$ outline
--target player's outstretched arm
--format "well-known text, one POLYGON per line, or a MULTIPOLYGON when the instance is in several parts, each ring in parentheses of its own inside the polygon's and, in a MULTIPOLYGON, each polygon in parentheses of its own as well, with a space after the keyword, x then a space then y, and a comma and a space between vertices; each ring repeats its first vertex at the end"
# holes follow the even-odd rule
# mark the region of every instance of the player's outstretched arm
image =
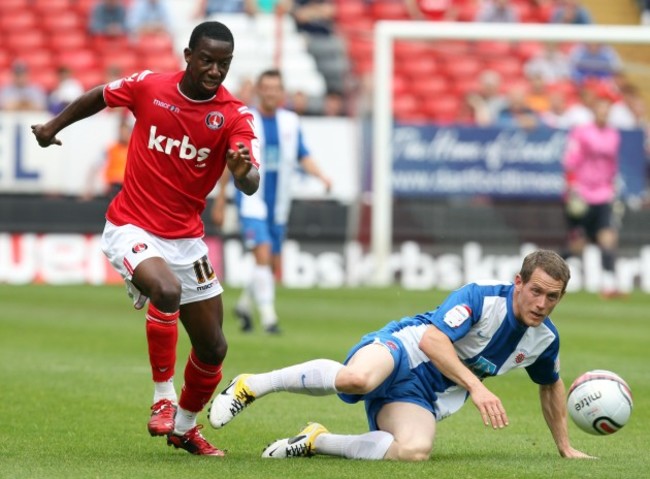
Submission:
POLYGON ((473 402, 479 411, 486 426, 491 424, 494 429, 506 427, 509 422, 504 408, 500 399, 489 390, 470 369, 465 366, 458 356, 449 337, 434 326, 430 326, 424 334, 420 342, 419 346, 440 372, 445 376, 468 391, 473 402))
POLYGON ((59 114, 45 124, 31 125, 32 132, 41 147, 47 147, 53 144, 62 145, 61 141, 56 136, 57 133, 71 124, 95 114, 103 109, 107 106, 103 97, 103 85, 94 88, 85 93, 72 102, 59 114))
POLYGON ((570 444, 568 434, 567 415, 567 411, 565 399, 565 388, 562 379, 558 379, 555 383, 548 385, 540 385, 540 398, 542 410, 545 419, 561 456, 565 458, 572 458, 593 459, 595 458, 573 448, 570 444))
POLYGON ((253 165, 250 155, 249 149, 242 142, 237 142, 237 150, 229 149, 227 153, 227 166, 233 176, 235 185, 239 190, 248 195, 251 195, 256 192, 259 186, 260 178, 259 171, 253 165))

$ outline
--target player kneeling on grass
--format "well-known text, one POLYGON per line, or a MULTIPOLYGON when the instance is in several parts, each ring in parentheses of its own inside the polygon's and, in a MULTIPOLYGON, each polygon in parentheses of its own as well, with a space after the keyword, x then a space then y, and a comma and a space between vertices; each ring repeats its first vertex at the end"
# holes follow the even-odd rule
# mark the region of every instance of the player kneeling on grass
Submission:
POLYGON ((561 456, 571 458, 590 458, 571 446, 568 437, 565 387, 559 375, 559 334, 548 316, 564 295, 570 276, 569 268, 563 259, 552 251, 540 250, 527 255, 513 283, 492 282, 470 283, 450 294, 438 309, 388 323, 384 328, 367 335, 351 350, 344 364, 326 359, 319 359, 262 374, 243 374, 236 377, 226 389, 213 400, 209 414, 210 423, 217 428, 224 426, 255 400, 269 393, 283 391, 315 395, 337 394, 346 403, 365 402, 370 432, 358 435, 334 435, 319 423, 311 423, 296 436, 278 440, 264 449, 263 458, 287 458, 321 454, 361 459, 427 460, 432 450, 437 422, 459 410, 467 398, 471 398, 486 425, 500 430, 509 424, 502 401, 482 384, 484 377, 501 375, 515 368, 525 368, 531 379, 539 385, 542 412, 561 456))

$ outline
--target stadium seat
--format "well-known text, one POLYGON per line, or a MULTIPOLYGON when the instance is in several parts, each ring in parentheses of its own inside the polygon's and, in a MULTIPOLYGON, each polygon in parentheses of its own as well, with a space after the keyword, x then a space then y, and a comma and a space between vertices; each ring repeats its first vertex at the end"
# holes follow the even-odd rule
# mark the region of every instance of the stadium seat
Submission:
POLYGON ((29 30, 9 32, 5 39, 5 43, 8 49, 18 54, 20 52, 44 48, 46 44, 46 38, 42 32, 37 29, 33 30, 29 30))
POLYGON ((510 55, 511 49, 511 45, 509 42, 499 41, 479 41, 475 43, 473 50, 476 55, 483 57, 505 57, 510 55))
POLYGON ((94 69, 97 65, 97 56, 92 50, 86 49, 79 50, 72 50, 60 52, 56 58, 56 64, 59 66, 65 66, 69 68, 74 72, 82 71, 88 69, 94 69))
POLYGON ((39 16, 40 24, 48 31, 55 35, 63 32, 77 29, 85 32, 85 26, 78 15, 74 12, 70 10, 59 10, 48 14, 39 16))
POLYGON ((36 18, 30 9, 25 10, 11 10, 3 12, 0 16, 0 29, 6 34, 16 31, 20 32, 37 28, 36 23, 36 18))
POLYGON ((31 82, 39 85, 43 88, 48 92, 50 92, 58 85, 59 79, 55 69, 53 68, 44 68, 31 71, 29 77, 31 82))
POLYGON ((29 0, 2 0, 0 3, 0 12, 5 14, 11 11, 24 11, 29 8, 29 0))
POLYGON ((138 37, 135 44, 138 51, 145 55, 160 53, 165 54, 173 52, 173 41, 169 34, 149 34, 147 35, 142 35, 138 37))
POLYGON ((103 71, 99 69, 89 69, 91 70, 80 71, 75 73, 75 78, 81 83, 85 90, 88 90, 94 87, 105 83, 106 77, 103 71))
POLYGON ((116 67, 126 75, 137 72, 141 69, 140 64, 140 57, 134 50, 113 50, 105 53, 102 57, 103 68, 116 67))
POLYGON ((180 59, 174 54, 164 55, 157 54, 153 55, 142 56, 140 59, 140 70, 148 69, 157 72, 169 72, 178 71, 181 67, 180 59))
POLYGON ((51 49, 57 52, 67 50, 73 50, 85 48, 88 46, 88 37, 86 33, 80 30, 72 30, 62 31, 54 35, 51 35, 49 41, 49 45, 51 49))
POLYGON ((337 23, 364 17, 368 14, 366 4, 361 0, 350 0, 346 1, 340 1, 336 3, 336 8, 335 19, 337 23))
POLYGON ((500 74, 504 80, 521 77, 522 75, 522 63, 515 57, 505 57, 498 59, 490 60, 486 63, 485 68, 493 70, 500 74))
POLYGON ((50 52, 46 49, 34 49, 36 50, 23 51, 18 54, 17 58, 28 65, 30 72, 33 72, 39 69, 48 69, 53 67, 53 58, 50 52))
POLYGON ((460 109, 460 101, 456 98, 452 96, 441 96, 436 98, 432 98, 423 102, 422 108, 424 112, 428 114, 431 118, 437 122, 445 124, 453 123, 458 116, 460 109))
POLYGON ((513 50, 522 62, 526 62, 531 58, 541 53, 544 48, 542 43, 533 41, 523 41, 516 44, 513 50))
POLYGON ((482 68, 482 63, 478 58, 471 56, 465 56, 463 57, 449 58, 443 63, 441 63, 441 71, 443 71, 449 76, 453 78, 468 78, 477 75, 482 68))
POLYGON ((449 92, 450 86, 445 77, 433 75, 429 77, 425 76, 411 77, 408 82, 410 91, 422 99, 436 98, 449 92))
POLYGON ((11 56, 9 54, 8 50, 3 48, 4 49, 0 49, 0 72, 1 70, 9 68, 10 65, 13 60, 11 56))
POLYGON ((392 0, 375 0, 370 7, 370 13, 375 20, 403 20, 410 19, 410 16, 403 2, 396 2, 392 0))
POLYGON ((396 62, 409 62, 423 56, 431 56, 432 50, 432 46, 426 42, 408 41, 396 41, 393 48, 396 62))
POLYGON ((396 61, 395 66, 397 71, 401 73, 414 78, 419 77, 428 77, 435 74, 438 70, 438 65, 435 59, 427 56, 419 56, 421 57, 416 57, 409 61, 396 61))
POLYGON ((30 7, 34 9, 36 12, 40 13, 39 17, 44 18, 45 14, 50 15, 60 11, 69 11, 71 7, 71 0, 31 0, 30 7))

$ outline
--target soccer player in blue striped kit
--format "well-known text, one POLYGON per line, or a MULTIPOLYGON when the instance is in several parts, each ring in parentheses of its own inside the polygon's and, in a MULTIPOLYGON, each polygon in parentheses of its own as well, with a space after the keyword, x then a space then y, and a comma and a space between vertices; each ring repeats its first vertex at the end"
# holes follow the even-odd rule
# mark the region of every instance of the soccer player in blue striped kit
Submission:
POLYGON ((565 387, 559 373, 559 334, 549 315, 565 294, 570 272, 566 263, 555 251, 539 250, 527 255, 513 283, 491 281, 470 283, 453 292, 435 310, 391 322, 381 329, 366 335, 352 349, 343 364, 329 359, 319 359, 262 374, 240 374, 213 400, 209 414, 210 423, 217 428, 225 425, 254 401, 269 393, 283 391, 313 395, 337 394, 346 403, 364 401, 371 432, 357 435, 332 434, 322 424, 310 423, 295 436, 275 441, 264 450, 263 457, 272 458, 304 457, 321 454, 360 459, 427 460, 432 452, 437 422, 459 410, 468 397, 475 404, 485 425, 500 429, 508 425, 509 420, 501 400, 484 385, 482 379, 491 376, 499 376, 513 369, 525 368, 532 381, 538 385, 543 415, 561 456, 569 458, 591 458, 571 446, 568 435, 565 387))

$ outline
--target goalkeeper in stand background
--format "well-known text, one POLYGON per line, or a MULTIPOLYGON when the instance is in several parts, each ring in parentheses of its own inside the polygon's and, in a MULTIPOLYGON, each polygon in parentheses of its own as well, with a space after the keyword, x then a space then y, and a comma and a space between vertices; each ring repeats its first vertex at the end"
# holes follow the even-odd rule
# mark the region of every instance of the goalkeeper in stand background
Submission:
POLYGON ((318 359, 264 373, 239 375, 213 400, 209 414, 210 423, 217 428, 223 427, 255 401, 268 394, 282 391, 317 396, 336 394, 346 403, 364 401, 370 432, 354 435, 331 434, 322 424, 312 422, 295 436, 274 441, 263 452, 262 457, 278 459, 304 457, 320 454, 367 460, 385 459, 415 461, 427 460, 432 452, 437 422, 459 410, 469 397, 486 425, 500 430, 510 423, 502 401, 483 384, 483 378, 502 375, 513 369, 524 368, 532 381, 538 385, 542 413, 560 455, 567 458, 591 458, 586 454, 573 448, 569 442, 565 388, 559 373, 559 333, 548 316, 564 296, 570 276, 569 266, 556 252, 540 249, 527 255, 513 283, 490 281, 470 283, 451 293, 436 309, 388 323, 384 328, 366 335, 351 349, 344 363, 327 359, 318 359))
MULTIPOLYGON (((261 72, 256 83, 257 107, 252 110, 255 120, 256 132, 260 142, 262 169, 259 189, 255 194, 248 196, 237 193, 236 198, 242 240, 245 247, 253 252, 255 264, 249 283, 242 290, 234 311, 243 331, 251 331, 253 327, 253 307, 257 308, 262 326, 267 333, 276 335, 280 332, 275 304, 275 281, 281 277, 282 244, 286 235, 291 203, 291 180, 297 168, 301 168, 304 172, 321 180, 328 192, 331 188, 331 180, 323 173, 305 145, 298 114, 281 107, 286 97, 280 71, 272 69, 261 72)), ((221 178, 221 188, 212 208, 212 220, 220 227, 223 223, 226 200, 226 178, 221 178)))

